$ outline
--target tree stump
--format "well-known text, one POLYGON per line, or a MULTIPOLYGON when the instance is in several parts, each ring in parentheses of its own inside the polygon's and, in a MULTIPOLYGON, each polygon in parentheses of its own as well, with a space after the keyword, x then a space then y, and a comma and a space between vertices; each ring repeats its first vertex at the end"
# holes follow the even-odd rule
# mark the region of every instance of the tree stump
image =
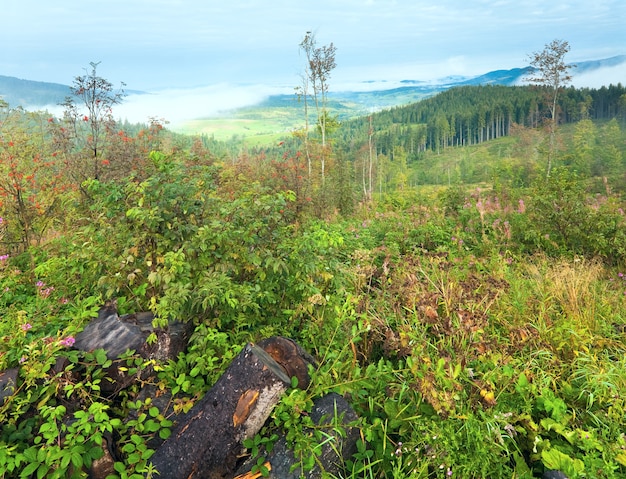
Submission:
POLYGON ((178 417, 170 437, 156 450, 151 460, 161 477, 172 479, 219 479, 232 478, 239 458, 244 450, 242 443, 245 439, 253 437, 261 428, 284 393, 291 383, 291 379, 280 365, 262 348, 249 343, 234 360, 217 382, 189 412, 178 417))

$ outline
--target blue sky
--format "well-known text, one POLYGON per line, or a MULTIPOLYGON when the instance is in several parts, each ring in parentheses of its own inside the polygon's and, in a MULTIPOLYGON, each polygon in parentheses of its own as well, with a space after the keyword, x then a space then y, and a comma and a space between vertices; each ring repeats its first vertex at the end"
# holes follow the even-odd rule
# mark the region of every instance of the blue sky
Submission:
POLYGON ((299 84, 304 62, 297 47, 307 30, 315 32, 319 46, 333 42, 337 49, 337 67, 331 77, 331 89, 341 89, 367 80, 428 80, 453 75, 476 75, 496 69, 505 69, 528 65, 527 55, 554 39, 567 40, 572 47, 567 59, 573 62, 626 54, 626 1, 619 0, 315 0, 10 0, 1 6, 0 51, 0 74, 28 79, 69 84, 93 61, 101 62, 97 72, 114 83, 125 82, 128 89, 155 91, 197 88, 214 92, 216 85, 257 85, 257 90, 238 90, 243 102, 267 93, 267 88, 292 88, 299 84))

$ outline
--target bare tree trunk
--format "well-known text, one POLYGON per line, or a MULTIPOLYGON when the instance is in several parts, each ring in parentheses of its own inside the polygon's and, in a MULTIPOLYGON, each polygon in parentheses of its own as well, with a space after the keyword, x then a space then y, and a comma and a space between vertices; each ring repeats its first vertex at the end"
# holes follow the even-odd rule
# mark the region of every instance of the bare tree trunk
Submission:
POLYGON ((369 137, 368 141, 369 145, 369 172, 368 170, 369 178, 369 185, 367 197, 370 202, 372 199, 372 194, 373 184, 372 186, 373 178, 372 176, 373 172, 373 134, 372 117, 370 114, 369 121, 369 137))

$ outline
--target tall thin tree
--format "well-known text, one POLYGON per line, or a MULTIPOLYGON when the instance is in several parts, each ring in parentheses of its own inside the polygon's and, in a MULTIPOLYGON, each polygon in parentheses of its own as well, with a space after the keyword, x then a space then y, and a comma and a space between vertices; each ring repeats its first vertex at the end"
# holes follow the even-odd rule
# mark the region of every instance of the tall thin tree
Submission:
POLYGON ((331 123, 335 123, 328 111, 328 96, 330 75, 336 66, 335 56, 336 48, 332 43, 318 48, 315 34, 308 31, 300 44, 300 48, 306 56, 305 76, 301 92, 305 95, 305 116, 308 115, 307 96, 311 97, 315 107, 317 118, 317 126, 320 133, 322 150, 321 157, 321 174, 323 183, 325 176, 325 162, 327 135, 331 123), (309 96, 309 86, 312 92, 309 96))
POLYGON ((547 176, 549 176, 551 171, 555 150, 555 138, 558 119, 558 96, 560 92, 571 81, 570 69, 576 66, 565 63, 565 55, 570 51, 570 47, 567 41, 556 39, 546 45, 542 51, 534 52, 529 56, 531 71, 526 80, 541 87, 546 95, 546 100, 550 113, 550 146, 548 156, 547 176))

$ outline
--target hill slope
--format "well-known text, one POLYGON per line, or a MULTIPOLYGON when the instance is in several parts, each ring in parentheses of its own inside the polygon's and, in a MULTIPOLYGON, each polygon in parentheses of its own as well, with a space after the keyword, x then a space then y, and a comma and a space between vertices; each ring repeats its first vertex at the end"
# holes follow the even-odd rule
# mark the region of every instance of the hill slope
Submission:
POLYGON ((70 95, 70 89, 68 85, 36 81, 26 80, 13 77, 0 75, 0 97, 12 107, 21 106, 25 108, 36 107, 42 107, 48 105, 55 105, 62 102, 66 96, 70 95))

